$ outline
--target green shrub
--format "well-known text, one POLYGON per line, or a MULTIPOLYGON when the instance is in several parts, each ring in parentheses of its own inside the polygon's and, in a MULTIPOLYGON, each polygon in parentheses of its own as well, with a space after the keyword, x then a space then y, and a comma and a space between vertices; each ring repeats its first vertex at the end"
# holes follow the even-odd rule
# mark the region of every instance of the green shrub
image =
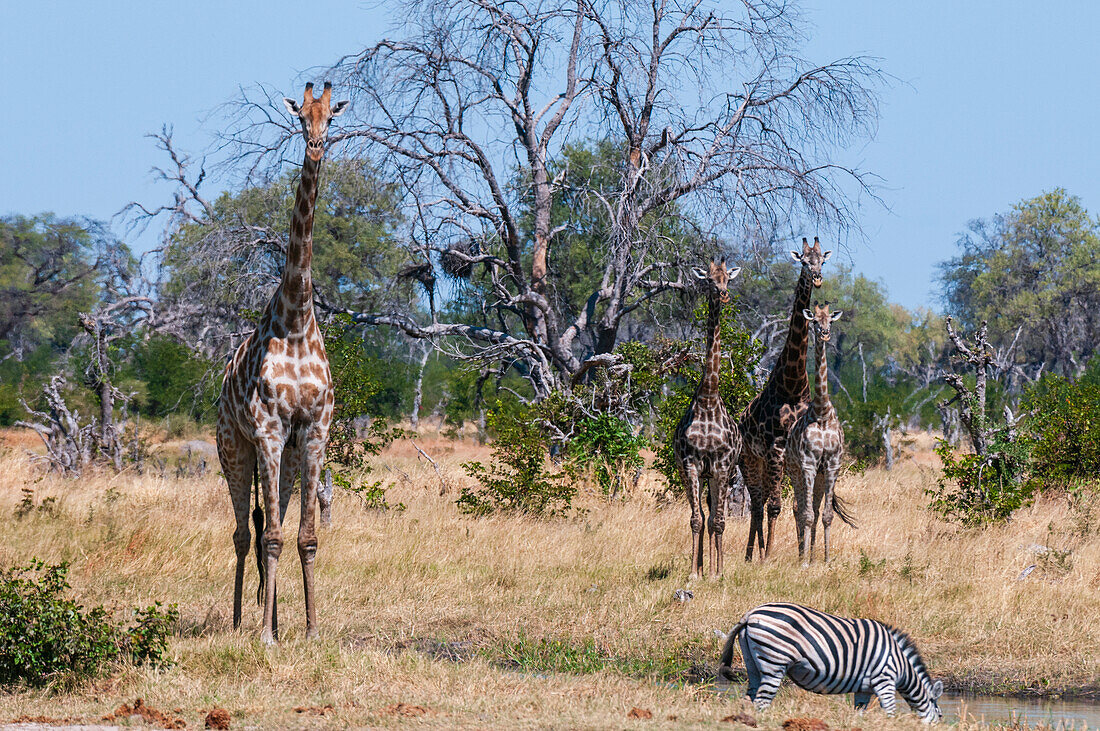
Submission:
POLYGON ((507 410, 500 401, 487 415, 487 425, 495 436, 492 445, 492 463, 488 467, 477 461, 463 463, 463 469, 480 484, 476 488, 464 487, 456 503, 462 512, 475 515, 484 515, 499 511, 528 513, 537 516, 565 515, 571 508, 577 487, 562 472, 553 472, 549 462, 549 441, 538 406, 522 406, 507 410))
POLYGON ((1028 477, 1028 446, 1021 442, 1010 442, 999 434, 989 446, 989 452, 984 458, 975 454, 957 454, 946 441, 940 439, 935 450, 944 465, 937 489, 929 489, 925 491, 931 498, 931 508, 946 518, 970 526, 1008 519, 1014 511, 1030 503, 1036 490, 1036 482, 1028 477))
POLYGON ((66 563, 48 566, 35 558, 26 566, 0 570, 0 679, 0 685, 24 684, 28 685, 65 684, 104 674, 116 662, 127 660, 139 664, 166 665, 167 636, 179 618, 174 605, 162 611, 159 603, 145 609, 135 610, 136 624, 130 628, 114 625, 102 606, 86 610, 79 604, 63 596, 69 588, 66 563))
POLYGON ((628 422, 609 414, 600 414, 594 417, 587 417, 580 421, 567 445, 567 453, 574 476, 581 473, 591 473, 605 495, 616 495, 621 491, 623 482, 629 472, 640 468, 645 464, 640 452, 646 445, 646 439, 635 431, 628 422))
POLYGON ((385 489, 380 481, 367 480, 373 468, 369 460, 404 433, 400 428, 392 428, 379 416, 374 399, 383 388, 370 359, 364 357, 363 347, 349 316, 341 315, 322 329, 333 380, 335 403, 326 452, 327 467, 332 471, 333 484, 358 496, 367 509, 384 510, 393 507, 404 509, 403 503, 392 506, 385 500, 385 489), (355 417, 366 415, 372 416, 367 435, 361 437, 356 428, 355 417))
POLYGON ((1048 374, 1032 387, 1024 400, 1023 408, 1029 415, 1025 423, 1022 436, 1030 445, 1032 469, 1036 477, 1048 483, 1063 485, 1078 483, 1084 480, 1095 480, 1100 474, 1100 360, 1094 360, 1087 372, 1078 381, 1070 381, 1062 377, 1048 374))

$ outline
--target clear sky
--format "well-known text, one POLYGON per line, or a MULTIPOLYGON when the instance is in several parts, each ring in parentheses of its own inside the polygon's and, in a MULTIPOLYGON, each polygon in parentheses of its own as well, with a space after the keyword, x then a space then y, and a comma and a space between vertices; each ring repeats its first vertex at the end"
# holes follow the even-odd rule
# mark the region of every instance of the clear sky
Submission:
MULTIPOLYGON (((1013 0, 890 2, 879 0, 805 0, 813 36, 804 52, 816 62, 859 53, 880 57, 882 68, 898 80, 882 96, 882 116, 876 138, 841 158, 882 176, 887 210, 872 202, 861 210, 867 241, 848 252, 857 270, 884 282, 891 298, 907 306, 938 306, 934 264, 952 255, 956 237, 970 219, 1006 210, 1016 201, 1060 185, 1082 198, 1088 208, 1100 213, 1100 140, 1093 127, 1100 105, 1100 46, 1094 37, 1100 25, 1100 4, 1085 0, 1038 3, 1013 0)), ((108 219, 130 199, 158 205, 170 191, 156 184, 148 170, 163 159, 145 134, 173 123, 180 148, 200 151, 209 143, 218 119, 209 112, 234 95, 237 85, 261 82, 295 97, 298 74, 380 38, 393 20, 375 3, 270 0, 266 2, 0 2, 0 66, 10 102, 0 121, 0 214, 49 212, 108 219)))

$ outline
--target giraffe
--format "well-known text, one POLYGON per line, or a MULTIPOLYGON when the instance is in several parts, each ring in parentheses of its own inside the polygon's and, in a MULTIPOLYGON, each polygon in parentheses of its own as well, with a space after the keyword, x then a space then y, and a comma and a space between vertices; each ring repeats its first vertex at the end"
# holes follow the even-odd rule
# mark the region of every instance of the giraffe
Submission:
POLYGON ((775 521, 780 511, 780 492, 784 466, 784 452, 789 429, 809 405, 810 393, 806 364, 808 324, 801 312, 809 306, 812 289, 820 287, 822 283, 821 266, 833 252, 823 251, 816 236, 811 247, 803 237, 801 253, 791 250, 792 258, 802 266, 796 288, 789 328, 783 349, 761 392, 753 399, 740 416, 739 425, 744 444, 741 461, 751 504, 751 521, 745 561, 752 561, 754 542, 758 541, 762 558, 766 558, 771 550, 775 521), (763 520, 765 503, 768 515, 767 543, 764 536, 763 520))
POLYGON ((227 366, 219 400, 217 438, 219 458, 229 488, 236 524, 233 540, 237 558, 234 591, 234 629, 240 626, 244 566, 250 548, 249 505, 254 486, 257 500, 252 516, 256 532, 255 550, 260 582, 256 601, 263 594, 264 613, 261 640, 269 645, 278 640, 276 570, 283 543, 282 524, 295 480, 301 475, 301 513, 297 544, 302 566, 305 594, 307 639, 317 636, 313 565, 317 549, 315 518, 319 478, 334 405, 332 379, 322 337, 314 316, 311 273, 313 219, 320 167, 331 119, 346 110, 347 100, 331 104, 331 84, 326 82, 320 99, 313 96, 313 83, 306 85, 303 104, 284 98, 287 111, 299 118, 307 145, 291 219, 287 256, 280 283, 261 316, 255 331, 244 340, 227 366))
POLYGON ((708 295, 707 338, 707 352, 702 377, 690 404, 674 432, 673 451, 686 490, 691 511, 692 551, 691 578, 698 578, 703 566, 703 542, 702 485, 708 481, 708 537, 710 572, 712 576, 720 575, 722 568, 722 538, 725 522, 726 493, 741 450, 741 437, 736 423, 730 417, 719 394, 719 383, 721 348, 720 339, 720 316, 722 305, 729 302, 728 283, 740 273, 739 267, 728 270, 724 261, 710 263, 709 271, 694 269, 695 276, 706 283, 708 295))
POLYGON ((823 307, 815 303, 814 310, 804 309, 802 315, 813 327, 815 344, 816 378, 812 403, 794 424, 789 433, 786 451, 786 472, 792 483, 795 501, 794 511, 799 545, 799 556, 805 566, 810 563, 816 539, 817 520, 820 516, 823 532, 824 562, 829 560, 829 533, 834 511, 845 522, 854 527, 855 523, 834 490, 841 463, 844 445, 843 431, 828 392, 828 369, 825 351, 831 336, 831 324, 842 316, 842 311, 830 312, 828 301, 823 307))

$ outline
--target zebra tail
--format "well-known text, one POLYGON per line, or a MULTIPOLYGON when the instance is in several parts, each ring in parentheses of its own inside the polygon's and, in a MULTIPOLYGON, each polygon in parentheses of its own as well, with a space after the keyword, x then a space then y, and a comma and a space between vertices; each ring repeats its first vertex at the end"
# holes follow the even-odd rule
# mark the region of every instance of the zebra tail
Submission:
POLYGON ((858 528, 858 524, 853 515, 849 503, 841 498, 834 492, 832 498, 832 504, 834 512, 843 522, 854 528, 858 528))
POLYGON ((731 666, 733 660, 734 648, 738 636, 744 629, 747 625, 747 621, 741 620, 725 637, 725 643, 720 660, 720 664, 718 672, 719 676, 731 681, 735 681, 736 677, 732 671, 731 666))
POLYGON ((263 594, 266 582, 265 566, 262 555, 262 534, 264 526, 264 516, 260 501, 260 489, 258 475, 258 467, 254 467, 253 485, 255 496, 255 506, 252 515, 255 532, 255 550, 259 581, 257 591, 257 604, 263 604, 263 594))

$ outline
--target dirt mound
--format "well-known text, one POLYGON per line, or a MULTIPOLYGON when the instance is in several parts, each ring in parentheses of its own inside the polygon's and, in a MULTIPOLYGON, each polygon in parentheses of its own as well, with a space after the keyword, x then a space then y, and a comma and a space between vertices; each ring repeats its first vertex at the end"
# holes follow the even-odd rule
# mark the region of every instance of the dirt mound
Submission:
POLYGON ((335 710, 333 704, 327 704, 324 706, 298 706, 293 709, 295 713, 314 715, 324 715, 327 713, 335 710))
POLYGON ((383 708, 381 712, 387 715, 412 718, 424 716, 430 713, 430 710, 422 706, 408 704, 401 702, 383 708))
POLYGON ((633 719, 653 719, 653 714, 650 710, 633 707, 627 715, 628 718, 633 719))
POLYGON ((740 723, 749 727, 757 728, 757 722, 755 718, 747 713, 738 713, 736 714, 732 714, 721 719, 721 722, 728 723, 740 723))
POLYGON ((230 728, 230 715, 227 710, 220 708, 214 708, 206 715, 204 723, 205 728, 224 731, 230 728))
POLYGON ((146 706, 141 698, 136 698, 132 705, 124 704, 120 705, 113 713, 103 716, 102 721, 118 722, 130 720, 133 716, 137 716, 142 720, 148 723, 156 724, 163 728, 170 729, 182 729, 186 727, 186 723, 180 718, 173 719, 154 707, 146 706))
POLYGON ((782 725, 785 731, 829 731, 829 727, 823 720, 813 717, 797 717, 785 720, 782 725))

